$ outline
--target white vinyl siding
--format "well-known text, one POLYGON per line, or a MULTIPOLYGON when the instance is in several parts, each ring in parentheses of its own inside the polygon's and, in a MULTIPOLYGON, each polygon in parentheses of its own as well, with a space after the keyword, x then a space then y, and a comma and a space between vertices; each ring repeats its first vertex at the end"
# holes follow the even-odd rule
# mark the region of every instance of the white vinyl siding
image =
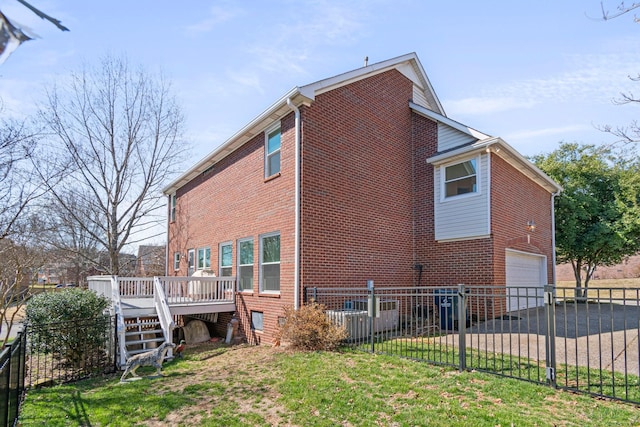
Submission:
POLYGON ((463 159, 447 165, 438 166, 434 168, 434 199, 435 237, 438 241, 476 238, 488 236, 490 232, 489 201, 488 156, 484 154, 476 158, 477 171, 477 192, 449 198, 444 198, 444 182, 443 175, 445 167, 470 159, 463 159))
POLYGON ((416 104, 426 108, 430 108, 429 104, 423 90, 418 87, 419 86, 414 85, 413 88, 413 102, 416 104))
POLYGON ((477 139, 469 135, 442 123, 438 123, 438 152, 443 152, 458 147, 472 143, 477 141, 477 139))

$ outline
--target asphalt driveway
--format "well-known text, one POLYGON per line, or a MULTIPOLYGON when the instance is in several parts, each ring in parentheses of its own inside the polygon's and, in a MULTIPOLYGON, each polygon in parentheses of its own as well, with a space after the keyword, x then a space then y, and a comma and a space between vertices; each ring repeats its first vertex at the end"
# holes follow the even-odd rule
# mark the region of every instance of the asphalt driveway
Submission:
MULTIPOLYGON (((556 364, 575 365, 624 373, 640 375, 640 307, 635 306, 607 303, 571 303, 555 305, 555 344, 556 364)), ((543 360, 547 357, 546 342, 547 321, 544 306, 510 313, 500 318, 480 322, 467 329, 467 346, 491 352, 512 354, 536 360, 543 360)))

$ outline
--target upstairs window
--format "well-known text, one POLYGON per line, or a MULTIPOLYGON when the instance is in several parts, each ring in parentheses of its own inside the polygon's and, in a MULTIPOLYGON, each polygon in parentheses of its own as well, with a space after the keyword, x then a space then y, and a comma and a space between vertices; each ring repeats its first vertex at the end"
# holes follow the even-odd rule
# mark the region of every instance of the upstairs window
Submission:
POLYGON ((280 166, 281 132, 279 123, 276 128, 271 128, 265 132, 265 178, 279 173, 281 169, 280 166))
POLYGON ((176 271, 180 269, 180 254, 179 252, 175 252, 174 255, 174 270, 176 270, 176 271))
POLYGON ((455 196, 477 192, 477 159, 474 158, 463 162, 444 167, 444 190, 445 198, 455 197, 455 196))
POLYGON ((220 244, 219 251, 220 260, 219 271, 219 275, 227 277, 232 275, 232 243, 224 243, 220 244))
POLYGON ((173 193, 170 197, 170 221, 173 222, 175 221, 176 217, 176 195, 174 194, 173 193))

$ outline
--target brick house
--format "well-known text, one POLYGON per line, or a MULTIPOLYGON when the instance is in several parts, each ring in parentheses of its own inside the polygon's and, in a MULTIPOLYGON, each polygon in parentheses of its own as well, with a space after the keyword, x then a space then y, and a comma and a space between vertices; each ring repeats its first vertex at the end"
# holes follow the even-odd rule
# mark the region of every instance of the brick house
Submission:
MULTIPOLYGON (((293 89, 164 189, 169 201, 167 275, 185 276, 200 270, 222 276, 237 276, 236 306, 242 334, 252 343, 270 343, 284 306, 301 306, 304 286, 364 287, 369 278, 378 286, 481 284, 517 285, 524 283, 544 284, 553 282, 553 196, 561 188, 499 137, 488 136, 447 117, 416 55, 411 53, 293 89)), ((223 313, 218 324, 222 334, 232 313, 223 313)))

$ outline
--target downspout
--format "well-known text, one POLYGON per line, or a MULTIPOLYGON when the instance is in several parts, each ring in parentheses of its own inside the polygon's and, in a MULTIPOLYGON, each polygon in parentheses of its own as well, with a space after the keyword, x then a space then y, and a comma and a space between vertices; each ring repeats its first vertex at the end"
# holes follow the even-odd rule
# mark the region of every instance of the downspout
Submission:
POLYGON ((167 214, 166 233, 166 238, 165 257, 165 276, 169 276, 169 265, 173 262, 169 258, 169 245, 170 247, 169 236, 170 235, 169 231, 171 219, 171 194, 168 197, 168 210, 167 214))
POLYGON ((555 233, 556 235, 555 216, 555 196, 559 195, 559 191, 551 194, 551 216, 552 236, 551 234, 552 240, 552 255, 553 259, 552 266, 552 282, 554 287, 557 285, 556 280, 556 238, 555 233))
POLYGON ((294 111, 295 117, 295 202, 295 216, 294 247, 294 310, 298 309, 300 305, 299 272, 300 242, 300 144, 301 140, 300 123, 300 110, 291 100, 291 98, 287 98, 287 105, 294 111))

